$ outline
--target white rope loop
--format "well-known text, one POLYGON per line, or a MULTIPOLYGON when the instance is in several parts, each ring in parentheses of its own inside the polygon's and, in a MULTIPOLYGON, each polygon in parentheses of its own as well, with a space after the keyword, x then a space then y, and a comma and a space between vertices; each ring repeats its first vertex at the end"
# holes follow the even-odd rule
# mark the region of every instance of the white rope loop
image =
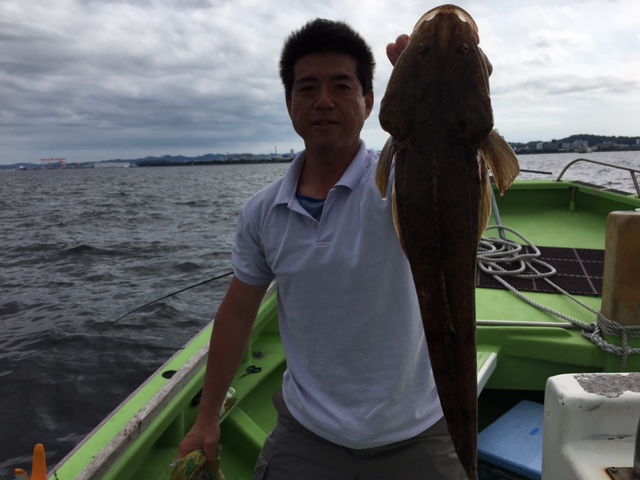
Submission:
POLYGON ((616 322, 609 319, 601 312, 593 309, 569 293, 553 282, 549 278, 558 273, 552 265, 540 260, 541 252, 536 246, 523 236, 511 228, 504 226, 490 226, 484 231, 497 230, 508 231, 525 243, 534 251, 530 253, 523 253, 523 247, 519 243, 501 238, 487 237, 483 236, 479 244, 477 260, 480 270, 490 275, 501 284, 525 302, 545 312, 567 321, 582 329, 582 334, 603 350, 607 352, 621 356, 621 372, 626 370, 628 356, 632 354, 640 354, 640 348, 631 348, 628 344, 628 338, 640 338, 640 326, 623 326, 616 322), (523 279, 542 279, 555 289, 595 315, 597 320, 593 323, 586 323, 539 303, 528 297, 511 285, 502 277, 511 277, 523 279), (608 342, 602 337, 601 332, 608 335, 617 337, 622 339, 622 346, 614 345, 608 342))

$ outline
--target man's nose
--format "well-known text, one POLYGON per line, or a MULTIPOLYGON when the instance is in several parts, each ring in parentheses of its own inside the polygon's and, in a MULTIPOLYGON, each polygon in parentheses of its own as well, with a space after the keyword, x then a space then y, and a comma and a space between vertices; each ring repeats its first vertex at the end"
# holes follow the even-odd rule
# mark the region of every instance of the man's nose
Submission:
POLYGON ((318 97, 316 99, 316 108, 323 109, 330 108, 334 108, 334 101, 329 86, 324 86, 319 89, 318 93, 318 97))

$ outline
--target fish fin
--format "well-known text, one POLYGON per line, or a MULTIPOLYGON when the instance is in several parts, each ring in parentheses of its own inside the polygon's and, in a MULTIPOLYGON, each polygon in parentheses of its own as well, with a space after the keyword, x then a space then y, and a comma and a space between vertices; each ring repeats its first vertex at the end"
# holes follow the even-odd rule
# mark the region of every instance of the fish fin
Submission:
POLYGON ((485 143, 481 147, 484 153, 484 158, 489 168, 498 187, 501 197, 505 192, 511 186, 520 172, 519 163, 514 151, 506 141, 496 130, 492 130, 485 143))
POLYGON ((400 227, 399 217, 398 213, 396 195, 396 187, 394 182, 392 189, 392 201, 393 221, 396 232, 399 238, 400 244, 403 251, 408 258, 407 252, 402 234, 400 227))
POLYGON ((480 241, 486 228, 487 228, 491 214, 492 208, 491 185, 489 179, 489 174, 484 153, 482 149, 478 149, 477 155, 480 172, 481 188, 481 204, 478 241, 480 241))
MULTIPOLYGON (((384 200, 386 200, 388 193, 390 175, 392 164, 398 148, 396 140, 391 135, 383 147, 378 163, 376 174, 376 184, 381 193, 384 200)), ((400 241, 401 246, 406 256, 407 252, 404 243, 400 227, 396 196, 395 180, 391 185, 392 211, 392 216, 395 229, 400 241)))
POLYGON ((391 168, 397 147, 393 137, 389 137, 384 146, 380 155, 376 172, 376 184, 382 195, 382 198, 386 200, 388 192, 388 187, 391 168))

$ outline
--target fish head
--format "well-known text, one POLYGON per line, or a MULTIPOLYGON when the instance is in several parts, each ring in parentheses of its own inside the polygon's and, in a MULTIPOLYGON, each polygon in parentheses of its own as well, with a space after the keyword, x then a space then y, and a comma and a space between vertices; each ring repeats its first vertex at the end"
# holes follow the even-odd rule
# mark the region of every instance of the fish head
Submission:
POLYGON ((472 146, 488 136, 494 126, 489 87, 490 64, 479 46, 479 37, 477 25, 471 16, 461 8, 451 5, 444 5, 426 12, 417 23, 411 35, 407 46, 400 56, 391 75, 385 96, 381 103, 380 121, 383 128, 400 141, 409 136, 416 125, 422 125, 450 137, 453 141, 466 143, 472 146))

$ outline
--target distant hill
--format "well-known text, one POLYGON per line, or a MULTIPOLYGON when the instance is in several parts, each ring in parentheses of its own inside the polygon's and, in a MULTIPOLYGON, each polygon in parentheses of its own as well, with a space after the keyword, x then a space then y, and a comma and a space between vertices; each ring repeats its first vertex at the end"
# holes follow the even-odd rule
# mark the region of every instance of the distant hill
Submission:
POLYGON ((633 137, 617 136, 606 136, 587 134, 580 134, 576 135, 572 135, 568 137, 562 139, 556 140, 559 142, 573 142, 579 140, 587 140, 589 143, 589 145, 595 145, 601 143, 612 143, 620 145, 636 145, 636 141, 640 136, 633 137))
POLYGON ((207 163, 217 161, 223 161, 227 157, 226 155, 209 153, 201 156, 188 157, 183 155, 166 155, 159 157, 153 156, 149 156, 142 158, 123 160, 119 159, 115 160, 108 160, 112 162, 127 162, 141 166, 161 164, 173 164, 196 163, 207 163))
POLYGON ((214 154, 210 153, 200 156, 188 157, 181 155, 165 155, 161 157, 156 157, 150 156, 142 158, 124 160, 119 159, 104 161, 107 162, 127 162, 132 165, 140 167, 154 166, 189 165, 233 164, 244 163, 265 163, 288 162, 293 159, 293 154, 276 155, 241 153, 243 154, 214 154))
POLYGON ((577 144, 581 144, 586 147, 593 148, 597 150, 617 150, 640 149, 638 142, 639 136, 630 137, 626 136, 610 136, 587 134, 575 134, 570 136, 549 141, 538 140, 525 143, 515 142, 509 142, 512 147, 518 152, 527 150, 531 152, 538 150, 541 143, 545 145, 544 151, 550 151, 555 149, 553 147, 547 148, 550 144, 564 145, 569 144, 573 145, 577 144))
MULTIPOLYGON (((210 153, 204 155, 189 157, 181 155, 166 155, 159 157, 153 156, 131 159, 113 159, 91 162, 66 162, 66 168, 89 168, 105 166, 134 166, 141 167, 164 166, 197 165, 213 165, 263 163, 271 163, 290 162, 293 158, 293 154, 276 155, 268 154, 259 154, 257 155, 248 153, 240 154, 214 154, 210 153)), ((0 165, 0 169, 10 170, 23 169, 39 169, 44 168, 55 169, 60 168, 59 163, 53 163, 44 167, 39 164, 29 163, 19 163, 8 165, 0 165)))

